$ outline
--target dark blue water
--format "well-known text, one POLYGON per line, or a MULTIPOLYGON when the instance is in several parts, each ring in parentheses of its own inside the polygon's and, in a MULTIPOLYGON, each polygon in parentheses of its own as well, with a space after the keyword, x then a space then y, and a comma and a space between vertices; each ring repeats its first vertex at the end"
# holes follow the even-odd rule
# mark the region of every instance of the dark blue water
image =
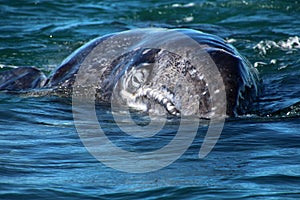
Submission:
MULTIPOLYGON (((229 199, 300 199, 300 193, 300 98, 299 82, 300 78, 300 40, 300 1, 249 1, 226 1, 222 0, 206 1, 149 1, 145 2, 133 1, 70 1, 66 0, 46 1, 10 1, 0 0, 0 64, 26 66, 35 66, 49 74, 66 56, 91 39, 113 32, 146 27, 187 27, 218 35, 230 42, 257 67, 263 80, 263 94, 258 108, 260 116, 246 116, 227 120, 218 143, 207 157, 199 160, 198 155, 207 127, 200 124, 195 140, 187 151, 180 158, 170 165, 157 171, 139 174, 122 172, 106 166, 93 157, 84 146, 74 125, 71 101, 54 97, 23 97, 0 93, 0 199, 229 199)), ((125 149, 145 151, 162 145, 146 141, 131 141, 120 133, 106 108, 100 107, 97 112, 99 121, 107 132, 125 149)), ((179 122, 170 120, 167 130, 155 138, 164 144, 173 138, 179 122)), ((136 164, 124 162, 124 166, 136 164)))

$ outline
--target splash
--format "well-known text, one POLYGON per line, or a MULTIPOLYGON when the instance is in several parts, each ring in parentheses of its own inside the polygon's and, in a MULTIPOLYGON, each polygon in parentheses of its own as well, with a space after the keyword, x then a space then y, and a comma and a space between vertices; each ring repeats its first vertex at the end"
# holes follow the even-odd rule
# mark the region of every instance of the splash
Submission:
POLYGON ((300 43, 298 35, 293 37, 290 37, 286 40, 282 40, 278 42, 277 42, 270 40, 265 40, 261 41, 253 47, 253 49, 258 50, 260 55, 265 55, 269 52, 274 49, 279 49, 283 51, 287 51, 289 53, 296 51, 299 49, 300 49, 300 43))

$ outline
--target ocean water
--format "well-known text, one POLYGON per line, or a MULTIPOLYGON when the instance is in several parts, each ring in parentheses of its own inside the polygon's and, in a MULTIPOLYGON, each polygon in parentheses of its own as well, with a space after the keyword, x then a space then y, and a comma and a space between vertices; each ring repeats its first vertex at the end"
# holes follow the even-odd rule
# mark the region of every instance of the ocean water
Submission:
MULTIPOLYGON (((191 28, 218 35, 234 45, 259 71, 263 81, 261 98, 257 115, 227 119, 217 144, 205 158, 199 160, 198 153, 208 128, 207 122, 200 122, 196 137, 184 154, 171 164, 158 170, 145 173, 127 173, 108 166, 96 159, 85 147, 75 126, 70 100, 53 97, 25 97, 0 93, 0 199, 300 199, 300 87, 300 40, 300 1, 261 0, 227 1, 223 0, 201 1, 106 1, 32 0, 14 1, 0 0, 0 64, 22 66, 36 66, 48 74, 66 57, 76 49, 93 38, 114 32, 146 27, 191 28)), ((169 119, 163 131, 152 139, 143 139, 135 140, 122 134, 105 106, 96 108, 98 119, 104 131, 120 147, 129 151, 150 151, 160 148, 173 138, 179 126, 179 119, 169 119)), ((117 162, 122 166, 138 166, 140 164, 121 159, 117 162)))

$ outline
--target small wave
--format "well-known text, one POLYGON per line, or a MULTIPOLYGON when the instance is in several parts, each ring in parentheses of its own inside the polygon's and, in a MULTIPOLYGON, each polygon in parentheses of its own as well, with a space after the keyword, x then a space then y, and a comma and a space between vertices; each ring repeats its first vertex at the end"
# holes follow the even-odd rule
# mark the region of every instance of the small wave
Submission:
POLYGON ((283 118, 292 117, 299 117, 300 115, 300 101, 294 104, 284 108, 272 113, 267 115, 269 117, 279 117, 283 118))
POLYGON ((270 40, 265 40, 261 41, 253 47, 254 49, 259 51, 260 54, 265 55, 271 50, 274 49, 279 49, 283 51, 286 51, 291 52, 300 49, 300 41, 298 36, 293 36, 295 37, 290 37, 286 40, 282 40, 278 42, 277 42, 270 40))

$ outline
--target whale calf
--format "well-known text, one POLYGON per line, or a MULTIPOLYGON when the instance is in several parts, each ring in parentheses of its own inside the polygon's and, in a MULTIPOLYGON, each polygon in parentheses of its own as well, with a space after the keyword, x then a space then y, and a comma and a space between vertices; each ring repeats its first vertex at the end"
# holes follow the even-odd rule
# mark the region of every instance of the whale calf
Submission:
POLYGON ((232 46, 217 36, 190 29, 142 29, 138 30, 132 30, 106 35, 92 40, 78 49, 62 62, 48 77, 36 67, 13 67, 3 66, 0 70, 0 90, 5 92, 24 93, 31 93, 43 95, 55 95, 67 98, 73 96, 74 88, 82 87, 78 95, 84 96, 90 91, 85 89, 92 86, 96 91, 94 95, 97 102, 111 103, 113 97, 119 105, 157 114, 166 113, 170 115, 194 115, 205 118, 210 116, 214 109, 211 99, 213 95, 221 90, 225 90, 226 110, 226 116, 234 116, 246 114, 251 112, 251 107, 259 95, 259 78, 257 70, 232 46), (184 47, 185 54, 177 54, 178 50, 172 52, 155 44, 173 45, 178 49, 183 46, 182 37, 190 38, 197 46, 190 49, 184 47), (208 76, 211 67, 216 67, 225 88, 215 88, 213 92, 209 90, 209 85, 214 84, 208 76), (107 53, 127 45, 127 51, 115 56, 110 62, 105 61, 103 55, 113 55, 107 53), (190 54, 197 57, 197 63, 193 63, 185 56, 190 54), (209 66, 204 54, 213 62, 213 66, 209 66), (81 80, 77 80, 80 73, 81 80), (91 75, 97 78, 90 79, 91 75), (201 53, 197 54, 199 49, 201 53))

